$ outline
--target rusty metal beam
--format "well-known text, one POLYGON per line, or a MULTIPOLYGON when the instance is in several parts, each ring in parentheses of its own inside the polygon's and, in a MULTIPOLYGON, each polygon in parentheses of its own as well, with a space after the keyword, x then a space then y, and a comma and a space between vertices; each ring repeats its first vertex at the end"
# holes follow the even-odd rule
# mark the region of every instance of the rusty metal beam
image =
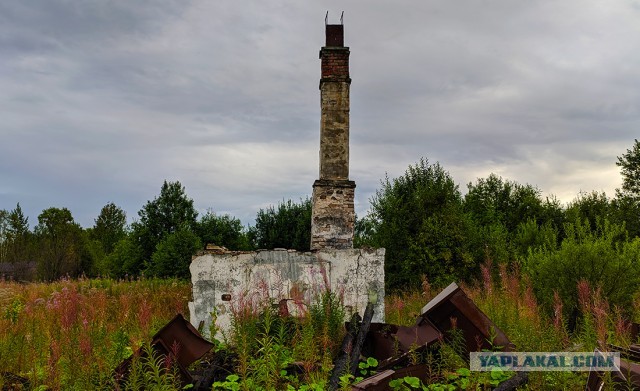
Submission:
POLYGON ((475 304, 454 281, 426 305, 422 308, 422 313, 419 317, 417 323, 421 324, 428 319, 439 331, 443 333, 446 339, 450 337, 448 332, 454 328, 461 330, 465 341, 466 353, 483 350, 495 350, 499 347, 504 351, 513 351, 515 347, 508 338, 475 304))

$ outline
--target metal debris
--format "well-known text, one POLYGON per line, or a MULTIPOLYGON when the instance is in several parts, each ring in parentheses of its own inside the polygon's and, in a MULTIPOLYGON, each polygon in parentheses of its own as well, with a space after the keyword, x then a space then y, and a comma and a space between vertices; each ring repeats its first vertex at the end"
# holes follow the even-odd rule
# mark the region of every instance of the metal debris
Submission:
POLYGON ((418 323, 428 320, 447 337, 449 337, 449 331, 455 328, 462 330, 465 342, 467 353, 476 351, 501 349, 505 351, 513 351, 515 347, 508 338, 475 304, 454 281, 426 305, 422 309, 422 313, 419 318, 418 323))
MULTIPOLYGON (((213 348, 214 344, 204 339, 196 329, 180 314, 178 314, 152 337, 151 348, 155 354, 171 361, 178 369, 180 377, 181 383, 185 385, 193 383, 193 378, 186 368, 213 348)), ((130 357, 124 360, 115 370, 116 389, 120 390, 126 382, 131 369, 132 362, 135 357, 145 357, 145 350, 141 348, 130 357)))
MULTIPOLYGON (((610 372, 594 371, 590 371, 585 390, 586 391, 599 391, 605 388, 608 384, 612 390, 633 390, 640 389, 640 364, 621 358, 620 361, 620 366, 615 368, 615 370, 610 372)), ((597 349, 595 349, 594 354, 603 354, 597 349)), ((621 355, 625 356, 625 353, 621 351, 621 355)))
MULTIPOLYGON (((467 355, 462 356, 468 360, 469 352, 500 348, 504 351, 513 351, 515 347, 508 338, 473 302, 456 283, 452 283, 426 305, 412 327, 381 323, 372 323, 368 333, 364 348, 365 355, 376 358, 379 363, 377 368, 380 372, 354 385, 351 390, 389 390, 389 381, 406 376, 413 376, 424 379, 431 368, 425 365, 410 365, 409 356, 432 347, 437 347, 437 342, 453 338, 452 330, 461 330, 467 355)), ((516 375, 499 388, 504 391, 514 389, 528 381, 528 375, 525 373, 516 375)))
POLYGON ((379 363, 378 369, 382 370, 399 365, 405 365, 408 357, 408 353, 414 350, 420 350, 434 344, 442 339, 442 333, 429 321, 427 320, 418 325, 410 327, 381 323, 373 323, 370 328, 365 349, 366 355, 377 359, 379 363))

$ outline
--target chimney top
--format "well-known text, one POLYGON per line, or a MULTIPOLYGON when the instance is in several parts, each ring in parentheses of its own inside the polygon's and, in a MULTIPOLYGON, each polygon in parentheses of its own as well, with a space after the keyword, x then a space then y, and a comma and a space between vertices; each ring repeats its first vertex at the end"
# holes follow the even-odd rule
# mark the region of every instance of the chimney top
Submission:
POLYGON ((340 24, 328 24, 328 10, 325 19, 326 47, 344 47, 344 31, 343 20, 344 10, 342 13, 340 19, 340 24))
POLYGON ((343 25, 326 25, 326 47, 344 47, 344 30, 343 25))

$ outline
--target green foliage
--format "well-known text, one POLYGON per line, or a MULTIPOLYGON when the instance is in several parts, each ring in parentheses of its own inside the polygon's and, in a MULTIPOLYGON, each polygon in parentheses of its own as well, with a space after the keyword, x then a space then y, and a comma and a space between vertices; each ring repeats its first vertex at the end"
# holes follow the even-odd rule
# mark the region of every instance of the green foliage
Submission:
POLYGON ((455 280, 468 280, 477 272, 477 264, 468 250, 467 243, 470 224, 458 205, 448 205, 443 207, 423 220, 418 232, 413 237, 409 238, 408 248, 404 256, 404 262, 394 267, 389 267, 390 274, 388 283, 393 290, 394 273, 397 279, 412 287, 417 287, 421 282, 420 275, 426 275, 435 285, 445 285, 455 280))
POLYGON ((240 390, 313 390, 324 390, 330 374, 331 366, 344 332, 344 310, 335 294, 326 292, 318 296, 316 301, 308 306, 309 310, 304 312, 300 318, 284 318, 278 315, 277 307, 273 307, 265 290, 262 297, 255 296, 241 297, 233 308, 232 327, 228 345, 237 354, 236 369, 237 376, 218 383, 214 389, 235 389, 237 383, 240 390), (290 373, 290 365, 294 362, 299 363, 303 373, 298 375, 295 369, 290 373))
POLYGON ((189 267, 192 255, 202 247, 200 240, 197 235, 188 229, 184 228, 171 233, 165 236, 157 245, 156 250, 152 255, 151 262, 147 265, 146 270, 150 275, 161 277, 171 277, 190 278, 189 267))
POLYGON ((404 175, 391 180, 387 177, 382 182, 382 187, 371 200, 370 222, 374 225, 369 231, 371 236, 370 245, 386 248, 385 270, 387 287, 391 289, 417 287, 420 282, 420 275, 426 272, 424 268, 429 268, 427 274, 430 278, 448 280, 458 273, 467 273, 468 259, 464 245, 464 240, 467 227, 462 208, 462 199, 458 187, 449 174, 438 163, 430 165, 424 157, 417 164, 409 166, 404 175))
POLYGON ((91 232, 92 239, 98 240, 101 244, 105 254, 110 254, 114 249, 117 243, 125 236, 126 214, 121 208, 112 203, 109 203, 101 209, 99 216, 95 220, 95 224, 91 232))
POLYGON ((257 248, 271 249, 276 248, 280 248, 295 249, 301 251, 309 251, 310 247, 311 213, 311 200, 308 198, 297 203, 290 200, 281 202, 275 208, 271 206, 266 209, 260 209, 257 214, 255 226, 250 229, 249 235, 257 248))
POLYGON ((193 205, 193 200, 187 197, 184 187, 178 181, 174 182, 170 182, 164 181, 159 196, 148 202, 145 205, 139 212, 140 221, 133 224, 133 236, 142 249, 142 257, 141 262, 149 260, 160 242, 168 235, 180 230, 188 230, 195 231, 197 213, 193 205))
POLYGON ((558 239, 558 233, 556 228, 549 221, 543 225, 538 225, 534 220, 530 219, 519 224, 513 236, 512 243, 516 257, 520 260, 526 258, 529 252, 541 248, 554 249, 557 247, 558 239))
POLYGON ((226 377, 225 381, 218 381, 214 382, 213 386, 213 390, 219 390, 217 389, 237 391, 240 390, 239 376, 235 374, 231 374, 226 377))
POLYGON ((39 244, 38 261, 38 271, 39 277, 45 280, 52 280, 66 275, 73 276, 78 276, 84 271, 90 269, 92 262, 90 255, 86 249, 81 227, 74 221, 70 211, 65 208, 47 208, 38 217, 38 224, 35 228, 35 234, 39 244))
POLYGON ((632 148, 627 150, 622 156, 619 156, 616 165, 621 168, 621 174, 623 178, 622 188, 622 192, 628 194, 638 200, 640 197, 640 142, 635 138, 632 148))
POLYGON ((113 277, 123 277, 127 275, 131 276, 138 275, 143 269, 144 265, 141 261, 143 256, 143 250, 142 248, 132 235, 128 235, 123 238, 115 245, 114 249, 110 254, 106 256, 102 270, 101 269, 102 274, 113 277))
POLYGON ((21 280, 29 280, 34 278, 33 271, 30 263, 35 258, 34 251, 35 244, 33 236, 29 230, 28 218, 23 213, 19 203, 15 207, 12 211, 0 210, 0 262, 5 262, 11 265, 13 271, 9 273, 11 277, 21 280))
POLYGON ((543 214, 544 208, 539 189, 530 185, 522 185, 514 181, 504 180, 495 174, 491 174, 487 179, 479 178, 475 184, 468 183, 468 192, 465 196, 464 203, 465 210, 471 214, 475 221, 484 226, 500 223, 509 231, 514 231, 519 223, 528 219, 539 219, 543 214))
POLYGON ((597 222, 596 230, 591 229, 589 223, 578 220, 572 223, 565 224, 566 237, 557 249, 544 247, 532 251, 525 262, 526 271, 532 276, 537 299, 549 309, 553 306, 553 291, 558 291, 564 305, 565 314, 574 313, 578 307, 576 283, 582 280, 586 281, 593 287, 601 287, 605 298, 612 304, 627 308, 631 305, 632 298, 640 283, 640 239, 626 240, 626 231, 623 226, 610 223, 606 220, 597 222))
POLYGON ((209 211, 197 222, 196 231, 200 239, 203 244, 214 244, 225 247, 231 250, 249 250, 251 247, 246 233, 239 219, 226 215, 217 216, 213 211, 209 211))
POLYGON ((609 219, 612 209, 610 201, 604 192, 600 193, 595 191, 589 192, 591 193, 582 192, 568 205, 565 213, 567 221, 571 222, 578 221, 582 222, 587 221, 591 230, 593 231, 597 230, 598 224, 605 219, 609 219))
POLYGON ((143 354, 139 356, 134 356, 131 365, 131 370, 128 378, 124 386, 124 391, 141 391, 145 390, 166 391, 172 391, 181 389, 179 380, 178 369, 175 365, 171 365, 165 360, 164 356, 158 355, 150 345, 146 344, 143 347, 143 354))
POLYGON ((637 198, 628 194, 618 192, 617 196, 611 202, 611 221, 620 224, 624 224, 628 232, 630 237, 640 237, 640 199, 637 198))
POLYGON ((332 356, 336 351, 344 333, 344 322, 346 315, 344 307, 338 296, 332 291, 326 290, 316 298, 316 301, 310 305, 309 311, 311 326, 313 327, 314 333, 322 339, 323 343, 320 347, 325 351, 321 353, 328 353, 332 356))
POLYGON ((367 215, 360 219, 356 214, 356 219, 354 229, 354 248, 369 247, 373 247, 375 238, 375 232, 377 225, 371 215, 367 215))

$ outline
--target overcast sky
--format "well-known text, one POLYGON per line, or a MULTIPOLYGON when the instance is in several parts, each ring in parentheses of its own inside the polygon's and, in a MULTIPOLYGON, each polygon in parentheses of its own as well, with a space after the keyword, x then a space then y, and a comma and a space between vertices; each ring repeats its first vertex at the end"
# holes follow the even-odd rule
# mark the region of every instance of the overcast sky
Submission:
POLYGON ((606 191, 610 196, 621 181, 615 158, 631 147, 640 127, 640 1, 630 0, 488 0, 359 1, 103 0, 0 0, 0 209, 13 209, 19 201, 33 228, 42 209, 67 206, 81 225, 91 227, 102 206, 111 201, 124 208, 131 223, 144 203, 158 195, 163 180, 180 181, 202 214, 209 208, 253 224, 256 210, 289 198, 296 200, 309 196, 318 173, 320 48, 324 43, 324 16, 336 24, 344 9, 345 45, 351 48, 351 179, 356 181, 356 212, 362 216, 386 171, 393 178, 423 157, 440 162, 466 193, 467 183, 494 172, 510 180, 537 185, 545 195, 554 194, 564 202, 570 201, 581 191, 606 191))

